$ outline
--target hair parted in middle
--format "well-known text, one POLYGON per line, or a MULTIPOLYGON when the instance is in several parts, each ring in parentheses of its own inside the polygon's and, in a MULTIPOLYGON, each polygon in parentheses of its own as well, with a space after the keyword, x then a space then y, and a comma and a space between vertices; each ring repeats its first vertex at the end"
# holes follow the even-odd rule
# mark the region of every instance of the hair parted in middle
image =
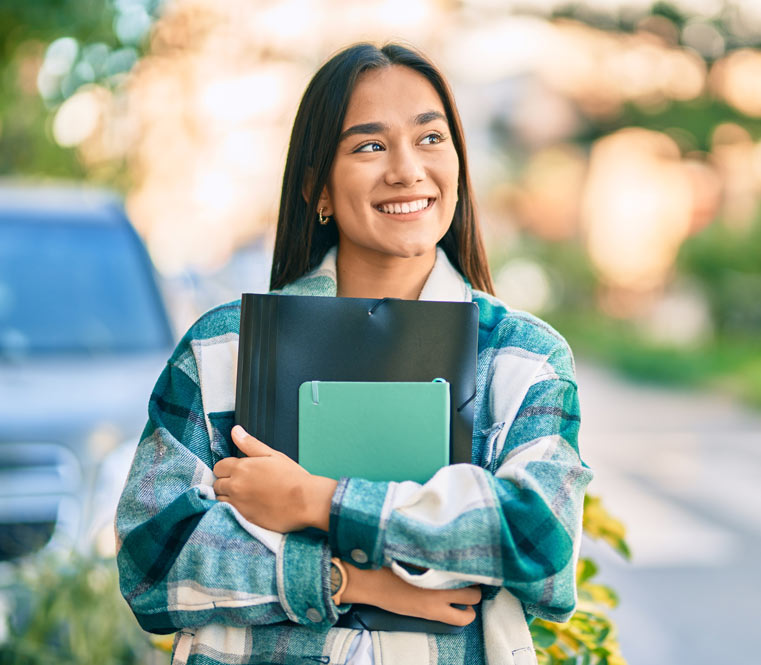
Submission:
POLYGON ((468 170, 463 130, 450 88, 443 76, 429 60, 412 48, 393 43, 380 47, 367 43, 359 43, 342 50, 329 59, 315 74, 302 97, 293 126, 284 172, 271 275, 270 288, 277 289, 299 278, 319 265, 328 250, 339 242, 336 224, 321 225, 315 223, 320 195, 328 180, 351 95, 361 75, 367 71, 398 65, 408 67, 424 76, 431 84, 441 99, 459 160, 458 199, 450 228, 439 243, 456 269, 477 289, 493 293, 494 289, 478 222, 468 170))

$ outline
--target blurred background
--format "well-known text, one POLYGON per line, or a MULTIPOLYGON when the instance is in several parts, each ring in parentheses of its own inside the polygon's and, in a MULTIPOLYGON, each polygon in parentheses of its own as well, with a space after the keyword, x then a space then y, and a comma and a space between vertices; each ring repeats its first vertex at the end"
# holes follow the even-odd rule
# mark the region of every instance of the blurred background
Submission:
POLYGON ((0 597, 0 662, 97 662, 161 662, 162 657, 125 615, 114 586, 111 516, 144 420, 149 391, 175 341, 200 313, 245 291, 265 291, 289 130, 301 95, 312 73, 332 52, 354 41, 405 40, 426 52, 449 77, 461 112, 497 294, 513 307, 537 313, 567 337, 577 356, 584 423, 581 453, 598 475, 590 488, 628 528, 631 563, 590 539, 584 545, 622 601, 614 612, 623 655, 630 664, 755 662, 761 583, 756 564, 761 557, 761 89, 761 5, 753 0, 598 0, 583 2, 484 0, 270 0, 29 0, 0 4, 0 439, 0 580, 12 592, 0 597), (76 640, 62 627, 79 607, 97 607, 76 640), (107 649, 93 656, 97 632, 115 636, 107 649), (73 548, 80 554, 63 559, 56 552, 73 548))

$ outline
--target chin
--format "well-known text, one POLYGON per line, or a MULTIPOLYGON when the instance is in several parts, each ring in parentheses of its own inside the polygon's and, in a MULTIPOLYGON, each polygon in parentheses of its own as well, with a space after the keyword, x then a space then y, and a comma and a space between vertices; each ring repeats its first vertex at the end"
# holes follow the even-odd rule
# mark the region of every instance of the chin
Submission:
POLYGON ((413 258, 420 257, 435 251, 440 238, 436 235, 431 235, 427 237, 413 237, 393 239, 389 238, 390 242, 384 243, 385 247, 382 251, 403 258, 413 258))
POLYGON ((412 243, 395 247, 384 252, 400 258, 415 258, 427 255, 428 254, 436 249, 436 243, 412 243))
POLYGON ((439 239, 438 234, 431 234, 411 233, 404 235, 396 233, 388 233, 384 234, 378 233, 371 238, 357 238, 345 237, 348 246, 354 246, 361 252, 370 252, 379 257, 383 256, 410 259, 420 258, 435 252, 439 239))

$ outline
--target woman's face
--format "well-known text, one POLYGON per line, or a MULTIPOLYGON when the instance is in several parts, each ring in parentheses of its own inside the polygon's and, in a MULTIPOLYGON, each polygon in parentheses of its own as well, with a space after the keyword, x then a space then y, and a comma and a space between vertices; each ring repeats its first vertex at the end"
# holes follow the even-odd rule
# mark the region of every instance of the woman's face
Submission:
POLYGON ((358 81, 350 100, 329 179, 320 204, 326 206, 326 214, 332 215, 338 227, 341 253, 349 251, 406 258, 435 253, 436 244, 446 233, 451 223, 457 201, 459 161, 451 136, 443 104, 435 90, 425 77, 410 68, 395 65, 365 73, 358 81))

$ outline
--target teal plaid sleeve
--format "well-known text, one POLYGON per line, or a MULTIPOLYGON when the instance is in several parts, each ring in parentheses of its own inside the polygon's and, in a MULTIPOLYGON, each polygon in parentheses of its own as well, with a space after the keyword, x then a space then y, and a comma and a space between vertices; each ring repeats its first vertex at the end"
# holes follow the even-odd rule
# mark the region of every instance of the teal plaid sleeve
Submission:
POLYGON ((329 596, 329 550, 326 539, 299 534, 282 535, 266 532, 246 521, 231 505, 214 500, 212 466, 224 453, 222 441, 210 441, 189 334, 180 344, 159 378, 149 403, 149 418, 137 450, 117 511, 118 564, 121 590, 143 629, 161 634, 212 623, 239 626, 276 623, 287 619, 299 624, 325 628, 336 622, 337 611, 329 596))
POLYGON ((509 426, 501 453, 494 462, 494 472, 490 479, 499 506, 508 520, 509 529, 502 530, 500 548, 503 554, 501 576, 509 590, 523 601, 529 613, 551 620, 566 621, 574 611, 576 600, 575 572, 580 540, 584 490, 593 476, 578 455, 577 440, 580 421, 576 383, 558 378, 540 381, 531 387, 513 422, 509 426))
POLYGON ((523 602, 530 613, 552 620, 567 620, 576 605, 575 568, 581 534, 581 517, 584 491, 592 475, 578 454, 579 408, 571 354, 564 340, 537 319, 513 317, 481 339, 473 458, 477 464, 445 466, 428 483, 377 483, 355 478, 341 480, 332 500, 330 525, 330 547, 345 560, 371 568, 398 562, 450 573, 448 587, 476 583, 506 587, 523 602))

